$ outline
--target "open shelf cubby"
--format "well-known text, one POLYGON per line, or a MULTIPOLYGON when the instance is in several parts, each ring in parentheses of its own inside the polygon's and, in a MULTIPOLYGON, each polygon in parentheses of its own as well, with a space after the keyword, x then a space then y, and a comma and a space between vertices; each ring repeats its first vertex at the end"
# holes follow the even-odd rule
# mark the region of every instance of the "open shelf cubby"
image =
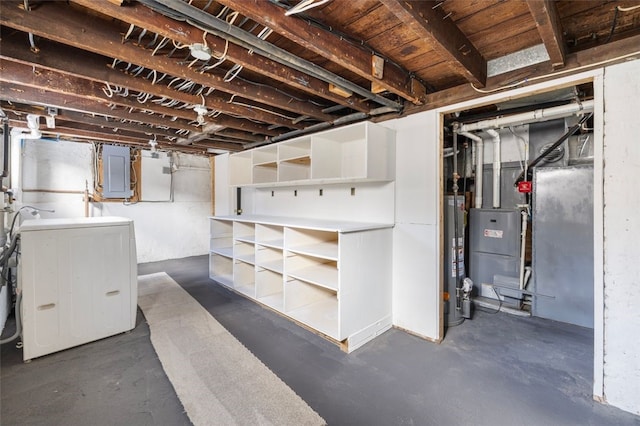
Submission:
POLYGON ((305 229, 287 228, 286 232, 287 248, 291 251, 301 254, 318 257, 330 260, 338 260, 338 237, 339 233, 334 232, 310 229, 305 229))
POLYGON ((259 224, 255 224, 256 235, 256 242, 263 246, 282 249, 284 246, 284 227, 276 225, 259 224))
POLYGON ((213 253, 210 253, 209 258, 209 262, 210 278, 228 287, 233 287, 234 278, 233 275, 233 259, 229 257, 213 253))
POLYGON ((274 271, 258 267, 256 270, 255 278, 256 288, 256 300, 270 307, 279 311, 283 311, 284 305, 284 286, 283 275, 274 271))
POLYGON ((291 279, 285 283, 285 314, 335 339, 339 339, 339 319, 338 300, 336 292, 295 279, 291 279))
POLYGON ((333 261, 322 258, 297 254, 290 252, 286 258, 286 270, 289 277, 299 279, 337 292, 339 284, 339 275, 337 265, 337 261, 333 261))
POLYGON ((242 261, 236 260, 233 264, 233 275, 234 283, 233 288, 239 292, 244 294, 252 298, 255 298, 255 271, 254 266, 242 261))
POLYGON ((392 224, 383 224, 304 219, 287 217, 239 215, 212 218, 211 230, 217 237, 213 241, 232 245, 232 250, 226 247, 215 250, 225 250, 224 255, 210 251, 210 274, 211 278, 260 303, 319 332, 334 341, 345 342, 348 351, 355 349, 391 326, 391 268, 392 224))
POLYGON ((364 122, 327 130, 316 134, 304 136, 230 155, 229 172, 231 176, 229 180, 232 186, 264 186, 310 185, 321 182, 326 183, 345 181, 392 181, 395 175, 395 144, 393 131, 381 125, 368 122, 364 122))

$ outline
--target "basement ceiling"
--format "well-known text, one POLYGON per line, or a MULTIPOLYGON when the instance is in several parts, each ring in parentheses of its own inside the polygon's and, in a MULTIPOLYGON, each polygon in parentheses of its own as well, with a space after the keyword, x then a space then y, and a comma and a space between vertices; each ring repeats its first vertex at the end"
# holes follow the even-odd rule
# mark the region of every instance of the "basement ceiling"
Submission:
POLYGON ((603 62, 640 57, 640 7, 636 1, 458 0, 430 1, 379 0, 139 0, 1 1, 0 106, 12 127, 27 128, 27 114, 40 115, 39 126, 44 137, 115 143, 148 148, 150 139, 156 141, 160 149, 205 154, 239 150, 369 118, 380 121, 480 96, 515 83, 521 85, 558 71, 569 74, 603 62), (45 117, 54 115, 55 127, 47 126, 45 117))

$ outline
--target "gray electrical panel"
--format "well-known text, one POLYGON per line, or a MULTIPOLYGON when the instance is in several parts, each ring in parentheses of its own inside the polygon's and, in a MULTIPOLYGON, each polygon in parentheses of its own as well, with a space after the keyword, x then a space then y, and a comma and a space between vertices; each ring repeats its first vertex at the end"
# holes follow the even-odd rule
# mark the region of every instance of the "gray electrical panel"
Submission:
POLYGON ((593 167, 588 165, 557 168, 535 168, 533 184, 534 192, 532 221, 532 263, 536 297, 533 300, 533 315, 586 327, 593 328, 594 279, 593 254, 594 239, 593 234, 593 167))
POLYGON ((102 168, 103 198, 129 198, 133 195, 130 186, 130 151, 128 147, 115 146, 111 145, 103 145, 102 152, 102 168))
POLYGON ((456 310, 456 276, 461 280, 466 277, 464 267, 464 227, 465 221, 464 200, 464 196, 457 196, 457 208, 455 204, 453 196, 445 196, 444 222, 445 236, 445 287, 444 291, 449 293, 449 300, 445 302, 445 326, 453 326, 459 324, 463 321, 462 313, 456 310), (456 219, 454 215, 458 214, 457 221, 458 239, 456 242, 456 219), (459 252, 456 260, 456 250, 459 252))
POLYGON ((520 212, 516 210, 492 209, 471 209, 469 223, 469 249, 470 254, 469 265, 469 276, 478 290, 478 295, 485 297, 497 298, 490 286, 495 284, 494 276, 511 277, 519 277, 521 217, 520 212))

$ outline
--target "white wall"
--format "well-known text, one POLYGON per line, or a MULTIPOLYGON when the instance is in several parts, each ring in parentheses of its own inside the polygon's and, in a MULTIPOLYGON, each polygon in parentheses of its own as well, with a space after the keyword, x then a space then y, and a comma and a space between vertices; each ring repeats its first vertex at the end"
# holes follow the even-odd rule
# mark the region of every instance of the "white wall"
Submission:
POLYGON ((640 172, 640 72, 640 60, 605 68, 604 78, 604 249, 604 396, 607 402, 636 414, 640 414, 640 308, 640 243, 640 199, 637 195, 634 179, 640 172))
POLYGON ((393 325, 430 339, 437 340, 441 339, 443 330, 440 319, 442 310, 440 277, 441 269, 439 211, 441 162, 440 158, 439 114, 434 110, 383 123, 396 130, 396 224, 394 230, 393 257, 393 325))
MULTIPOLYGON (((107 202, 90 204, 91 216, 120 216, 134 219, 136 236, 138 263, 208 254, 208 217, 211 213, 211 188, 209 158, 183 154, 174 157, 177 168, 173 173, 174 185, 174 202, 141 202, 129 205, 107 202)), ((11 185, 23 189, 83 191, 87 180, 92 193, 92 146, 88 144, 61 141, 49 142, 26 140, 21 144, 17 140, 13 146, 22 152, 21 159, 16 178, 11 185)), ((83 195, 37 192, 17 193, 20 203, 48 209, 55 209, 55 213, 41 213, 41 217, 79 217, 84 215, 83 195)))

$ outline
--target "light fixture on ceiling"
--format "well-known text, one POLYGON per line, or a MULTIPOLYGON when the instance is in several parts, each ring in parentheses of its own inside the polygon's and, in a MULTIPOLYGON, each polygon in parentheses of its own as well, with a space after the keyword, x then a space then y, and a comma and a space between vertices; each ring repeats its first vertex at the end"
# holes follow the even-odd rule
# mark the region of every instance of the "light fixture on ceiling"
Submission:
POLYGON ((194 43, 189 45, 190 53, 194 58, 201 60, 206 61, 210 59, 212 55, 210 48, 204 44, 200 43, 194 43))
POLYGON ((199 95, 202 97, 202 104, 200 105, 195 105, 193 108, 197 115, 196 122, 197 120, 198 125, 204 125, 205 123, 205 116, 208 112, 208 111, 205 105, 205 100, 203 95, 199 95))
POLYGON ((189 45, 190 53, 196 59, 204 61, 208 61, 212 56, 212 50, 208 47, 206 39, 207 34, 206 30, 203 34, 203 43, 193 43, 189 45))
POLYGON ((47 127, 53 129, 55 128, 55 118, 58 114, 58 109, 55 107, 47 107, 46 110, 47 114, 45 117, 47 127))
POLYGON ((151 157, 154 158, 159 158, 159 154, 157 151, 157 141, 155 136, 154 134, 154 139, 149 140, 148 142, 151 147, 151 157))

